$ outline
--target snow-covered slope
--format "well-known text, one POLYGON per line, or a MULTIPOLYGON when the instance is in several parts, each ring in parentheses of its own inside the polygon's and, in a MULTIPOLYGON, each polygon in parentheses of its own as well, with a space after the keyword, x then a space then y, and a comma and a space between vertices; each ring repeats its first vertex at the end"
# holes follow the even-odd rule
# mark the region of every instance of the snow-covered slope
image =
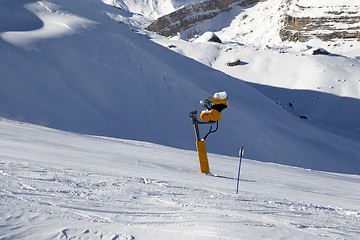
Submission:
POLYGON ((159 0, 161 1, 156 0, 152 1, 153 0, 147 1, 139 0, 135 1, 123 0, 103 0, 103 2, 110 5, 127 11, 133 13, 140 14, 145 17, 152 19, 155 19, 161 16, 169 13, 175 10, 174 5, 173 7, 172 1, 168 0, 159 0))
MULTIPOLYGON (((284 14, 289 14, 295 18, 300 18, 305 16, 317 18, 326 18, 328 22, 334 17, 343 19, 357 16, 358 6, 356 2, 350 1, 290 1, 268 0, 245 6, 233 6, 229 12, 220 14, 209 20, 201 22, 180 33, 169 40, 157 37, 153 40, 165 46, 175 46, 173 50, 244 81, 255 83, 254 87, 298 116, 305 115, 315 122, 328 127, 333 127, 337 129, 346 129, 350 132, 355 133, 354 137, 359 138, 357 122, 360 120, 358 114, 354 113, 355 106, 349 102, 356 103, 360 96, 360 42, 349 39, 345 40, 339 39, 328 42, 314 39, 305 43, 283 42, 279 33, 283 27, 284 14), (207 37, 212 31, 221 39, 222 44, 207 43, 207 37), (318 47, 325 47, 331 54, 327 56, 311 56, 318 47), (323 92, 343 97, 335 103, 327 98, 323 98, 323 92), (227 63, 236 61, 241 60, 241 65, 236 67, 228 67, 227 63), (285 89, 294 89, 302 91, 289 91, 285 89), (178 39, 188 40, 189 43, 180 40, 178 39), (266 87, 271 86, 276 88, 266 87)), ((355 30, 352 25, 347 28, 355 30)), ((334 26, 339 26, 334 20, 334 26)), ((318 34, 322 28, 317 28, 318 34)))
MULTIPOLYGON (((141 27, 148 21, 141 15, 107 5, 100 0, 50 0, 46 1, 24 0, 1 0, 0 8, 0 117, 24 121, 18 122, 0 118, 0 239, 207 239, 358 239, 360 214, 359 176, 355 175, 323 172, 255 161, 250 159, 336 172, 360 174, 359 110, 358 89, 355 81, 359 67, 359 56, 348 48, 350 59, 343 56, 310 56, 311 48, 294 45, 281 50, 275 47, 255 48, 230 41, 222 45, 204 42, 204 38, 191 42, 138 33, 124 22, 141 27), (224 110, 219 131, 207 139, 207 151, 236 156, 241 145, 245 146, 245 158, 242 163, 239 193, 234 195, 239 158, 209 154, 211 176, 195 173, 199 169, 197 152, 172 148, 195 149, 195 137, 188 114, 193 109, 201 110, 198 101, 224 89, 229 95, 229 108, 224 110), (241 58, 241 64, 233 68, 224 67, 229 58, 241 58), (70 131, 66 132, 28 124, 32 123, 70 131), (310 83, 311 75, 319 76, 320 82, 310 83), (170 45, 175 52, 156 44, 152 40, 165 46, 170 45), (259 79, 268 79, 262 84, 256 84, 259 79), (84 135, 75 133, 97 134, 102 136, 84 135), (319 92, 318 86, 329 91, 319 92), (232 77, 210 67, 229 73, 232 77), (301 65, 300 73, 294 69, 301 65), (310 116, 301 120, 300 115, 310 116)), ((138 0, 136 7, 147 5, 138 0)), ((202 137, 207 129, 201 128, 202 137)))
POLYGON ((285 44, 290 44, 294 42, 303 42, 306 44, 319 45, 319 39, 325 41, 324 46, 331 47, 340 50, 344 47, 343 44, 350 46, 356 44, 358 47, 360 40, 360 4, 356 1, 350 1, 286 0, 237 0, 225 1, 220 8, 216 5, 222 1, 212 0, 208 0, 198 4, 192 4, 162 17, 151 24, 148 28, 149 29, 165 36, 172 36, 179 34, 185 39, 192 38, 202 34, 207 31, 219 32, 217 33, 224 41, 233 41, 249 45, 262 46, 268 45, 273 46, 281 46, 285 44))
POLYGON ((117 10, 112 10, 108 9, 107 14, 115 20, 119 22, 123 22, 133 26, 140 27, 140 28, 145 27, 158 18, 164 15, 168 14, 185 5, 197 2, 202 0, 138 0, 101 0, 106 4, 117 8, 117 10))
POLYGON ((119 239, 123 240, 140 239, 194 239, 198 240, 221 239, 230 240, 239 239, 357 239, 360 235, 359 229, 360 213, 359 176, 355 176, 312 171, 243 159, 240 179, 239 194, 235 194, 238 163, 238 159, 210 154, 209 159, 213 176, 194 173, 199 168, 196 152, 180 150, 144 142, 80 135, 0 119, 0 239, 119 239))
MULTIPOLYGON (((151 35, 154 41, 164 46, 171 46, 172 50, 189 57, 228 74, 236 78, 253 83, 252 86, 291 113, 304 119, 309 123, 342 136, 359 141, 359 129, 360 116, 356 110, 359 106, 360 92, 360 42, 339 40, 331 42, 323 42, 319 40, 315 40, 305 43, 282 42, 279 34, 283 12, 277 10, 282 8, 282 1, 271 0, 258 3, 247 7, 235 6, 227 13, 220 14, 211 20, 205 21, 188 29, 171 38, 165 38, 155 35, 151 35), (333 54, 326 56, 316 56, 311 54, 319 47, 324 47, 333 54), (222 43, 208 42, 211 31, 221 38, 222 43), (226 64, 240 60, 240 65, 231 68, 226 64), (201 34, 191 39, 187 39, 195 34, 201 34)), ((353 10, 357 10, 355 2, 349 2, 353 10)))
MULTIPOLYGON (((331 126, 320 126, 301 119, 245 83, 149 41, 148 37, 130 30, 128 25, 118 23, 109 18, 109 12, 122 11, 95 0, 69 1, 7 1, 1 3, 1 13, 15 13, 2 15, 8 20, 0 35, 1 61, 0 116, 76 132, 150 141, 156 143, 187 149, 195 149, 193 128, 188 115, 191 110, 200 110, 199 100, 209 97, 215 92, 226 90, 229 95, 229 108, 224 110, 218 133, 208 138, 208 151, 234 156, 242 144, 246 146, 248 158, 281 163, 315 169, 348 173, 360 173, 359 157, 360 153, 359 141, 354 129, 349 132, 347 127, 338 130, 331 126)), ((212 53, 207 44, 200 45, 193 51, 212 53)), ((332 95, 327 95, 333 103, 342 99, 332 95)), ((207 129, 202 128, 202 137, 207 129)), ((357 126, 355 121, 350 127, 357 126)), ((353 106, 357 108, 357 100, 353 106)))

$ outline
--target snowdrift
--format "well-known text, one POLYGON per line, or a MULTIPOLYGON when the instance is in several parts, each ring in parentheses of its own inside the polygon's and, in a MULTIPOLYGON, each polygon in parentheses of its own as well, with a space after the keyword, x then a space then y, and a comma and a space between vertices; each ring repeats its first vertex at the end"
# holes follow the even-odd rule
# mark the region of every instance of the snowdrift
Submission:
POLYGON ((74 132, 148 141, 165 145, 186 149, 195 149, 193 129, 188 115, 191 110, 200 109, 199 100, 206 98, 219 91, 227 91, 229 95, 229 108, 224 110, 218 134, 208 137, 208 151, 233 156, 237 154, 241 145, 245 146, 248 158, 274 162, 320 170, 360 174, 360 145, 358 141, 349 139, 315 127, 289 113, 253 88, 245 83, 151 42, 148 37, 132 31, 127 25, 118 23, 109 17, 105 10, 110 7, 99 1, 35 1, 27 0, 20 4, 8 1, 1 3, 1 12, 13 10, 15 14, 6 14, 8 24, 0 30, 0 48, 2 52, 0 59, 1 84, 0 93, 0 116, 74 132), (26 13, 24 20, 16 17, 22 13, 26 13), (25 20, 29 25, 21 25, 25 20))

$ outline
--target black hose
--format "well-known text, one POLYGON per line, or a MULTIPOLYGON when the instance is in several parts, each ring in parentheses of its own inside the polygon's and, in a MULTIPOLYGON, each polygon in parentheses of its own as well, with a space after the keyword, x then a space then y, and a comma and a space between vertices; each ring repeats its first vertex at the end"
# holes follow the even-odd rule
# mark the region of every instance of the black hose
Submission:
POLYGON ((210 133, 215 133, 218 129, 218 121, 216 121, 216 128, 213 132, 212 130, 212 126, 210 126, 210 130, 209 131, 205 136, 203 139, 203 140, 207 140, 206 139, 210 133))

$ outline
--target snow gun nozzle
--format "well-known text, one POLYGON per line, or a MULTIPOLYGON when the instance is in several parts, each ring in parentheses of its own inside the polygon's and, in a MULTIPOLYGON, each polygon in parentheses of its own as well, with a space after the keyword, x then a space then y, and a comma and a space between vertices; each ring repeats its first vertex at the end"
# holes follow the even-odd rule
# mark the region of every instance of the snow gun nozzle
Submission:
POLYGON ((211 109, 213 105, 213 102, 211 98, 207 99, 205 99, 200 101, 200 104, 207 109, 211 109))
POLYGON ((200 120, 207 122, 215 122, 221 120, 221 111, 226 108, 227 108, 227 101, 228 97, 227 93, 225 91, 221 92, 216 93, 211 97, 207 99, 199 101, 201 105, 207 109, 203 110, 200 115, 200 120))
POLYGON ((193 124, 197 123, 198 122, 197 117, 197 112, 198 111, 195 110, 191 111, 189 115, 191 119, 193 124))

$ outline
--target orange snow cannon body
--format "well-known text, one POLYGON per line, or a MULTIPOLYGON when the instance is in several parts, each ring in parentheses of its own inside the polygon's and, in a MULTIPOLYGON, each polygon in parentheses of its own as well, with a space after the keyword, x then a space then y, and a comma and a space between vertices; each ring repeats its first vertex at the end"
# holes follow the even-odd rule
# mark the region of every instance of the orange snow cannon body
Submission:
POLYGON ((221 111, 226 108, 227 108, 227 96, 226 92, 220 92, 222 93, 217 93, 212 96, 212 100, 208 99, 201 101, 201 104, 207 108, 208 109, 203 111, 200 115, 200 119, 203 121, 216 121, 221 120, 221 111))
POLYGON ((207 99, 200 101, 200 104, 206 108, 200 115, 201 122, 197 118, 197 110, 191 111, 189 115, 191 119, 194 126, 196 138, 196 146, 198 154, 199 161, 200 167, 200 173, 209 174, 210 170, 208 160, 206 149, 206 142, 205 140, 209 134, 214 133, 218 130, 218 121, 221 120, 221 111, 227 107, 227 94, 224 90, 224 92, 220 92, 216 93, 211 97, 207 99), (212 125, 209 131, 202 139, 200 135, 199 125, 207 124, 211 125, 216 124, 216 129, 212 131, 212 125))
POLYGON ((200 115, 200 119, 203 121, 216 121, 221 120, 221 112, 217 112, 219 111, 212 109, 210 110, 206 110, 202 111, 200 115))

